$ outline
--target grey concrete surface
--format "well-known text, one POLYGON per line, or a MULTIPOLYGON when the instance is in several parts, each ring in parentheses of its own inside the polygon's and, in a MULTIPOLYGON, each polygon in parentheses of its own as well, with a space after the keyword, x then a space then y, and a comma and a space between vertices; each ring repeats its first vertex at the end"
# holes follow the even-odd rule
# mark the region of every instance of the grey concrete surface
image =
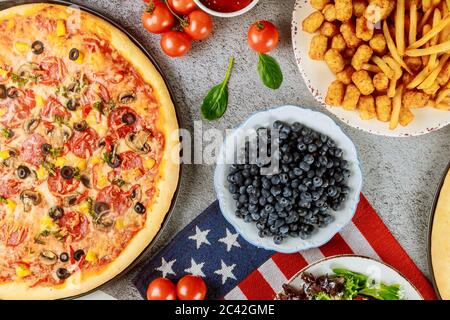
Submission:
MULTIPOLYGON (((172 59, 165 56, 159 48, 159 38, 147 33, 141 25, 140 16, 144 7, 142 0, 75 0, 111 17, 137 37, 157 60, 173 89, 183 127, 192 130, 193 122, 200 119, 199 107, 204 96, 212 84, 219 83, 223 77, 229 55, 235 56, 236 62, 230 84, 230 98, 229 109, 223 118, 216 122, 203 124, 205 129, 214 127, 224 129, 236 126, 253 112, 277 105, 292 104, 306 106, 327 113, 314 99, 305 86, 295 63, 290 41, 290 26, 294 0, 262 0, 254 10, 243 16, 231 19, 215 19, 214 36, 203 42, 194 44, 191 54, 181 59, 172 59), (280 29, 281 37, 280 47, 272 53, 281 64, 285 78, 283 86, 276 92, 261 86, 256 70, 256 56, 246 45, 246 32, 249 25, 257 19, 273 20, 280 29)), ((398 139, 375 136, 341 124, 344 130, 353 140, 359 150, 364 173, 364 186, 363 191, 394 235, 400 242, 420 268, 428 275, 427 254, 427 237, 428 217, 437 185, 450 158, 450 126, 425 136, 398 139)), ((155 251, 163 246, 179 231, 215 199, 213 187, 213 166, 203 165, 185 165, 183 173, 179 200, 170 222, 157 244, 155 251)), ((139 266, 134 271, 105 288, 106 292, 120 299, 141 299, 131 282, 139 266)))

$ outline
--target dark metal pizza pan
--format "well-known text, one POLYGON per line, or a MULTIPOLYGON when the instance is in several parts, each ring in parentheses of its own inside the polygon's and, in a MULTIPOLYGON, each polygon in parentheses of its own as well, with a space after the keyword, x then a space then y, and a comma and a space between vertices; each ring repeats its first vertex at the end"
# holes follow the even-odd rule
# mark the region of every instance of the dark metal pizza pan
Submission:
MULTIPOLYGON (((174 98, 173 92, 162 70, 154 58, 142 44, 128 31, 110 17, 86 6, 75 2, 60 0, 43 1, 35 0, 7 0, 5 1, 0 1, 0 11, 16 6, 25 4, 36 3, 45 3, 69 6, 77 6, 82 10, 103 19, 124 33, 147 57, 153 64, 161 75, 168 89, 172 101, 174 105, 179 127, 181 127, 179 113, 174 98)), ((104 287, 121 278, 129 272, 141 262, 147 254, 151 251, 155 244, 161 236, 171 217, 175 207, 179 192, 180 182, 182 175, 182 165, 180 165, 180 169, 178 183, 168 213, 167 213, 160 229, 157 234, 151 242, 133 262, 131 262, 127 268, 113 278, 107 281, 101 285, 87 292, 66 298, 67 299, 75 299, 89 294, 104 287)))
POLYGON ((434 218, 436 209, 439 199, 441 191, 445 181, 447 175, 450 170, 450 163, 449 163, 440 181, 437 191, 436 191, 430 215, 428 227, 428 243, 427 247, 428 255, 428 263, 431 276, 432 283, 435 290, 436 294, 439 299, 442 299, 435 279, 433 266, 432 261, 431 250, 432 240, 431 242, 433 228, 434 218))

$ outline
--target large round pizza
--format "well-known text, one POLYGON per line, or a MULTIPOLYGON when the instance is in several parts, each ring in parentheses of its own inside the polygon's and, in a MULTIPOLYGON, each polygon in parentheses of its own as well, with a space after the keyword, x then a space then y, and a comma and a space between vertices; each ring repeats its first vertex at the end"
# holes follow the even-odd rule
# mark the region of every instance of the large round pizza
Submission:
POLYGON ((177 119, 169 93, 161 76, 149 60, 127 36, 105 21, 91 14, 69 7, 39 3, 14 7, 0 12, 0 298, 37 299, 61 298, 84 293, 102 284, 124 270, 148 245, 158 232, 169 209, 178 184, 179 170, 179 144, 177 119))

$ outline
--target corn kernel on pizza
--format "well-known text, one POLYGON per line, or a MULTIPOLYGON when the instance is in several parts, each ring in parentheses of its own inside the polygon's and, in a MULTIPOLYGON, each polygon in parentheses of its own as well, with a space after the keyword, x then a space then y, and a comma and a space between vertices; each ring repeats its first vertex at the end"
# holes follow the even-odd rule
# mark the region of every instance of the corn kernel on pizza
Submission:
POLYGON ((141 51, 120 31, 106 22, 90 14, 71 8, 46 4, 34 4, 14 7, 0 12, 0 298, 36 299, 61 298, 83 293, 109 280, 126 268, 143 250, 156 235, 169 208, 178 182, 179 164, 177 157, 179 146, 176 115, 167 89, 159 73, 141 51))
POLYGON ((360 117, 365 120, 375 119, 388 123, 391 130, 397 129, 398 125, 407 126, 414 118, 413 109, 430 107, 446 111, 450 109, 450 0, 334 0, 315 1, 311 0, 310 4, 316 10, 301 22, 302 30, 315 35, 310 44, 309 57, 314 60, 324 61, 336 76, 336 80, 330 85, 325 101, 329 106, 341 106, 346 110, 359 112, 360 117))

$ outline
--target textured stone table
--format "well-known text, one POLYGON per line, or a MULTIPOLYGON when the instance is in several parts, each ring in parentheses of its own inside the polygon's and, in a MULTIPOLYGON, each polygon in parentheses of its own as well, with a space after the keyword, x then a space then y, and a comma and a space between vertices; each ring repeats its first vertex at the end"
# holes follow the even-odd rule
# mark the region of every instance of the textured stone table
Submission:
MULTIPOLYGON (((215 19, 214 36, 204 42, 195 44, 190 54, 182 59, 170 59, 159 50, 159 38, 146 33, 141 24, 140 18, 143 7, 142 0, 80 0, 74 1, 94 8, 115 20, 136 36, 158 61, 173 89, 183 127, 192 130, 194 121, 200 120, 199 107, 203 97, 212 84, 221 82, 229 55, 235 56, 236 62, 230 84, 230 102, 228 111, 222 119, 213 123, 203 123, 204 129, 215 127, 221 129, 233 128, 253 112, 273 106, 288 104, 303 105, 327 113, 314 99, 305 86, 295 64, 290 37, 291 14, 295 0, 262 0, 254 10, 243 16, 231 19, 215 19), (275 92, 262 86, 256 72, 256 56, 249 49, 246 43, 246 32, 249 25, 257 19, 267 19, 276 23, 281 32, 281 44, 273 53, 283 67, 285 78, 284 86, 275 92)), ((363 191, 395 236, 422 270, 428 275, 427 254, 427 227, 429 214, 437 184, 450 158, 450 126, 425 136, 399 139, 379 137, 342 125, 344 131, 352 138, 360 152, 364 176, 363 191)), ((170 222, 157 244, 155 250, 160 248, 215 199, 212 180, 214 165, 185 165, 183 172, 179 200, 170 222)), ((120 299, 141 299, 131 282, 139 266, 134 271, 105 288, 106 292, 120 299)))

